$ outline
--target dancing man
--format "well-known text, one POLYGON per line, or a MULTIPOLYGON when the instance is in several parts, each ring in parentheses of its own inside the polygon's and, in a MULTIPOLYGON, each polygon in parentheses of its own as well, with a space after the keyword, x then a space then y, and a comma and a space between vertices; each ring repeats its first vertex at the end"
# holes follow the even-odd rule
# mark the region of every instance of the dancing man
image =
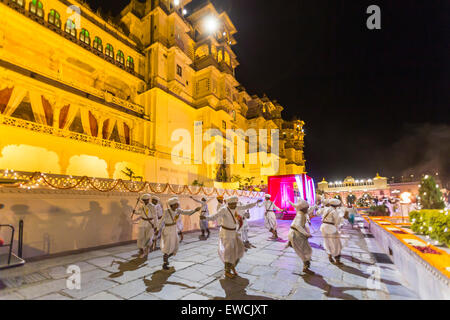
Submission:
POLYGON ((282 210, 275 205, 270 199, 271 199, 271 195, 266 193, 265 198, 266 199, 262 203, 258 204, 259 208, 263 206, 265 210, 264 221, 265 227, 273 234, 272 239, 278 239, 277 228, 277 220, 275 214, 275 210, 282 211, 282 210))
POLYGON ((184 210, 180 209, 180 203, 178 197, 174 197, 168 200, 168 208, 164 211, 163 216, 158 225, 158 229, 159 231, 164 223, 164 227, 162 230, 161 246, 161 250, 163 254, 163 269, 168 271, 169 267, 169 263, 168 259, 176 254, 178 250, 179 246, 179 239, 177 231, 177 221, 179 221, 182 215, 193 215, 195 212, 200 211, 201 207, 191 210, 184 210))
POLYGON ((309 205, 307 201, 301 199, 298 203, 295 204, 289 201, 292 206, 296 209, 296 215, 290 227, 290 230, 288 234, 288 243, 287 247, 292 247, 297 254, 303 262, 303 272, 307 272, 309 270, 312 253, 312 249, 308 241, 311 236, 310 231, 307 225, 308 215, 308 209, 309 205))
POLYGON ((202 217, 203 220, 210 221, 217 220, 219 225, 221 226, 219 234, 219 245, 218 254, 224 265, 225 276, 228 278, 234 278, 238 275, 235 268, 244 254, 245 250, 243 242, 237 232, 237 229, 241 226, 239 222, 242 218, 241 212, 255 207, 260 200, 254 203, 243 206, 238 206, 239 199, 235 195, 226 199, 226 206, 224 206, 216 213, 208 217, 202 217))
POLYGON ((141 204, 137 210, 133 210, 133 215, 138 215, 138 233, 137 244, 139 251, 138 253, 140 258, 148 256, 150 248, 153 242, 157 225, 157 217, 156 212, 154 206, 150 203, 151 195, 149 194, 143 194, 140 199, 141 204))
POLYGON ((190 196, 190 198, 201 205, 200 222, 199 223, 201 229, 201 233, 200 240, 205 240, 209 238, 210 234, 209 226, 207 221, 203 219, 201 219, 202 216, 208 217, 209 215, 208 201, 204 196, 200 201, 190 196), (206 238, 205 236, 205 231, 207 234, 206 238))
POLYGON ((340 200, 336 199, 331 199, 326 202, 326 207, 321 210, 322 216, 322 224, 320 228, 324 241, 324 247, 329 257, 329 261, 332 263, 341 264, 340 259, 342 245, 339 234, 338 229, 341 220, 340 213, 337 209, 341 204, 340 200))
MULTIPOLYGON (((154 207, 156 214, 158 223, 162 218, 163 214, 163 210, 160 198, 155 195, 152 195, 152 203, 154 207)), ((161 231, 160 229, 159 233, 155 234, 153 242, 153 250, 156 250, 158 239, 160 242, 161 235, 161 231)))

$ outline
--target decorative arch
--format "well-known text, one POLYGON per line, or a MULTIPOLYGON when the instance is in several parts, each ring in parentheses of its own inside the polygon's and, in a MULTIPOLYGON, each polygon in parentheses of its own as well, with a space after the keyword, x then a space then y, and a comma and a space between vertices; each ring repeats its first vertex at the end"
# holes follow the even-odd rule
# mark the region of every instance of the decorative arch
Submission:
POLYGON ((33 145, 20 144, 22 145, 8 145, 4 147, 1 152, 0 163, 0 168, 5 169, 13 169, 19 171, 25 171, 32 172, 39 171, 48 173, 61 174, 61 169, 57 153, 41 147, 31 146, 33 145))
POLYGON ((109 178, 107 167, 107 162, 99 157, 87 155, 77 155, 70 158, 68 168, 67 166, 66 174, 70 175, 81 176, 85 176, 103 178, 109 178))

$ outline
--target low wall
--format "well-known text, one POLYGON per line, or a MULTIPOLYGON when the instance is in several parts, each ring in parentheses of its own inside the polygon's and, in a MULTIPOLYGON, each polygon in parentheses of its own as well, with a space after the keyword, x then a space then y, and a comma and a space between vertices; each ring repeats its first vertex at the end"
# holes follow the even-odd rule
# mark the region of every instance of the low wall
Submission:
MULTIPOLYGON (((137 193, 119 192, 107 192, 70 190, 42 189, 0 188, 0 204, 4 204, 4 208, 0 210, 0 224, 11 224, 18 229, 20 219, 24 221, 23 258, 32 258, 119 243, 135 240, 137 233, 137 226, 130 221, 131 214, 137 199, 137 193)), ((183 216, 184 231, 199 230, 199 212, 191 216, 183 216)), ((192 209, 199 205, 187 195, 180 195, 181 208, 192 209)), ((262 208, 255 208, 250 211, 252 221, 262 219, 264 214, 262 208)), ((210 213, 216 213, 217 202, 214 197, 208 197, 210 213)), ((10 233, 6 228, 0 228, 0 237, 9 242, 10 233)), ((166 208, 166 201, 174 194, 158 194, 166 208)), ((256 198, 239 197, 243 203, 254 202, 256 198)), ((14 249, 17 253, 17 231, 14 249)), ((216 225, 212 221, 211 226, 216 225)))
POLYGON ((432 266, 411 250, 393 235, 387 232, 377 224, 372 222, 366 222, 370 231, 374 236, 381 249, 392 258, 394 263, 408 282, 411 288, 419 295, 421 299, 429 299, 450 300, 450 292, 449 279, 438 270, 432 266))

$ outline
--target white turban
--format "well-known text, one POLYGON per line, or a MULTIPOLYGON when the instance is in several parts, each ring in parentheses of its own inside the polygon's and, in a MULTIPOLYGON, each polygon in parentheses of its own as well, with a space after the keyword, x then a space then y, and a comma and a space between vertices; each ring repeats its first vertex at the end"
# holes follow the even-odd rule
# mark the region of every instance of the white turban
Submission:
POLYGON ((238 203, 239 199, 237 196, 231 196, 227 197, 226 201, 228 204, 233 203, 238 203))
POLYGON ((157 200, 155 201, 160 202, 160 198, 155 195, 152 195, 152 200, 157 200))
POLYGON ((308 202, 302 199, 300 199, 294 206, 296 209, 301 210, 309 207, 309 206, 308 202))
POLYGON ((266 194, 265 197, 266 198, 271 198, 271 195, 270 194, 266 194))
POLYGON ((150 200, 151 199, 151 195, 149 194, 144 194, 141 196, 141 200, 150 200))
POLYGON ((330 199, 329 202, 330 205, 335 206, 340 206, 341 202, 339 199, 330 199))
POLYGON ((168 205, 170 206, 178 203, 179 205, 179 201, 178 197, 173 197, 168 200, 168 205))

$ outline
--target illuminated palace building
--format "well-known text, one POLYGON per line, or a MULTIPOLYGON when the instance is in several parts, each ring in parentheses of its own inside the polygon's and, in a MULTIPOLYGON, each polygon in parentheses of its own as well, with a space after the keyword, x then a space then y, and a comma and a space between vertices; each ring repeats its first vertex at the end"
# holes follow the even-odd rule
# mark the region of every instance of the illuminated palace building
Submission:
MULTIPOLYGON (((426 174, 419 175, 415 177, 414 175, 407 179, 403 177, 399 180, 394 177, 390 179, 381 176, 377 173, 376 177, 369 179, 355 179, 351 176, 347 177, 343 181, 327 182, 324 177, 324 180, 318 183, 318 190, 325 195, 326 198, 332 198, 339 195, 344 202, 348 202, 346 200, 349 195, 353 195, 358 199, 362 197, 366 194, 371 196, 373 198, 381 199, 386 197, 393 198, 398 198, 401 194, 406 192, 411 194, 411 196, 415 197, 419 195, 419 190, 420 178, 426 174)), ((435 177, 436 181, 441 187, 441 191, 445 194, 447 190, 441 182, 437 172, 435 177)))
MULTIPOLYGON (((246 178, 254 177, 254 182, 267 181, 267 176, 274 175, 301 174, 305 172, 305 161, 303 155, 304 121, 284 121, 281 116, 283 106, 267 97, 250 96, 235 78, 235 70, 239 64, 232 48, 237 30, 225 12, 219 13, 211 3, 186 0, 150 0, 143 2, 132 0, 114 20, 93 12, 86 4, 71 0, 0 0, 0 149, 0 168, 80 176, 84 175, 106 178, 126 178, 122 171, 129 168, 145 180, 178 184, 190 184, 195 180, 212 187, 219 170, 226 170, 226 180, 236 175, 246 178), (265 163, 258 157, 257 163, 248 163, 250 137, 243 137, 246 148, 245 162, 225 165, 187 163, 181 166, 172 161, 172 150, 180 141, 172 141, 173 131, 186 128, 194 140, 195 123, 201 123, 203 130, 212 128, 220 130, 225 138, 225 129, 256 129, 280 130, 279 154, 272 153, 270 131, 268 135, 268 159, 279 159, 278 172, 273 160, 265 163)), ((219 144, 221 138, 218 134, 212 139, 219 144)), ((194 159, 194 146, 192 146, 190 160, 194 159)), ((208 144, 204 141, 201 148, 205 149, 208 144)))

